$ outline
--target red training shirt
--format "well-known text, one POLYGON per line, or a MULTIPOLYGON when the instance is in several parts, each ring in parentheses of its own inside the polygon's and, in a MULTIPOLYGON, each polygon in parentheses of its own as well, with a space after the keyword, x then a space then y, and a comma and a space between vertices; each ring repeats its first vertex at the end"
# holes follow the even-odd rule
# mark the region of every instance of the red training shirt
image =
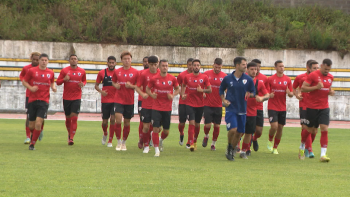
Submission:
MULTIPOLYGON (((186 75, 191 74, 192 73, 188 72, 188 70, 186 70, 182 72, 177 76, 177 81, 180 87, 184 82, 184 80, 186 75)), ((180 94, 179 103, 180 104, 186 104, 186 100, 183 100, 180 94)))
POLYGON ((117 83, 117 81, 120 85, 120 89, 117 89, 116 92, 114 99, 114 102, 117 103, 124 105, 133 105, 134 103, 134 89, 128 88, 125 87, 126 82, 130 82, 133 85, 135 85, 139 76, 139 72, 138 70, 131 67, 128 69, 124 69, 124 67, 120 67, 114 71, 114 74, 112 78, 113 82, 117 83))
POLYGON ((82 81, 85 86, 86 84, 86 74, 84 69, 79 67, 78 67, 74 69, 70 66, 68 66, 62 69, 56 82, 58 86, 59 85, 64 84, 63 99, 66 100, 76 100, 81 99, 82 91, 81 87, 77 84, 82 81), (67 75, 71 78, 67 81, 63 80, 66 75, 67 75))
POLYGON ((221 71, 217 74, 213 71, 215 70, 209 70, 203 73, 208 76, 209 83, 210 83, 212 88, 212 92, 208 94, 206 94, 206 98, 204 98, 204 106, 215 107, 222 107, 222 101, 220 96, 219 91, 220 86, 223 79, 227 74, 221 71))
POLYGON ((114 70, 112 70, 112 71, 107 68, 102 70, 98 73, 96 80, 96 83, 101 83, 101 81, 103 85, 102 90, 107 92, 107 95, 103 97, 101 93, 101 103, 114 103, 114 98, 116 90, 116 89, 112 84, 112 80, 114 72, 114 70), (107 71, 107 75, 105 75, 106 73, 107 71))
MULTIPOLYGON (((308 75, 307 73, 303 73, 303 74, 298 75, 295 79, 293 83, 293 88, 296 89, 299 87, 300 91, 301 89, 301 87, 303 83, 306 79, 308 75)), ((306 108, 307 98, 309 94, 308 92, 301 92, 301 94, 303 98, 302 100, 299 100, 299 107, 302 108, 304 109, 302 110, 306 110, 306 108)))
POLYGON ((34 92, 29 91, 29 98, 28 103, 30 103, 37 100, 45 101, 45 102, 49 103, 50 95, 50 88, 52 83, 54 83, 54 72, 51 70, 47 68, 44 70, 39 69, 39 67, 34 67, 30 69, 29 69, 27 73, 23 79, 27 82, 32 86, 38 86, 38 91, 34 92))
MULTIPOLYGON (((261 102, 257 102, 255 98, 255 97, 253 98, 248 98, 247 103, 247 116, 257 116, 257 108, 259 103, 263 103, 261 102)), ((253 79, 255 87, 258 80, 258 86, 256 88, 256 92, 258 92, 258 96, 260 95, 264 96, 264 95, 268 94, 268 92, 263 82, 264 81, 259 80, 255 78, 253 79)))
MULTIPOLYGON (((148 70, 144 70, 138 78, 137 82, 137 86, 140 87, 142 86, 145 91, 147 86, 151 78, 160 73, 159 69, 158 68, 156 73, 152 73, 151 74, 150 69, 146 69, 148 70)), ((142 108, 148 109, 152 109, 153 101, 154 99, 150 97, 146 98, 148 99, 143 99, 142 102, 142 108)))
POLYGON ((209 82, 208 76, 204 74, 200 73, 198 75, 194 75, 193 73, 186 75, 185 80, 184 78, 183 84, 187 86, 186 87, 185 94, 187 94, 186 102, 186 106, 187 105, 194 107, 203 107, 204 105, 203 93, 201 92, 197 92, 197 88, 199 84, 202 89, 211 85, 209 82))
MULTIPOLYGON (((256 75, 255 80, 258 79, 258 80, 263 82, 266 89, 267 86, 267 82, 268 80, 267 76, 266 76, 263 74, 259 72, 259 73, 256 75)), ((257 105, 257 110, 263 110, 263 102, 258 102, 257 105)), ((259 92, 258 95, 259 96, 265 96, 259 92)))
MULTIPOLYGON (((29 69, 33 68, 32 64, 30 64, 28 65, 23 67, 21 72, 19 76, 21 82, 22 81, 23 81, 24 78, 26 74, 29 70, 29 69)), ((26 89, 26 97, 29 97, 30 92, 29 89, 26 89)))
POLYGON ((332 75, 328 73, 326 76, 321 73, 319 69, 309 74, 306 80, 304 81, 309 84, 311 85, 309 86, 315 86, 319 83, 317 82, 322 82, 324 87, 310 92, 309 95, 308 103, 307 108, 316 109, 324 109, 329 108, 328 97, 329 92, 334 78, 333 75, 332 75))
POLYGON ((168 93, 173 94, 173 89, 179 86, 179 85, 176 78, 172 75, 168 74, 164 77, 163 77, 159 74, 155 75, 157 76, 152 77, 148 85, 149 88, 154 90, 153 92, 157 94, 157 98, 155 99, 154 100, 152 107, 153 110, 162 111, 172 111, 172 100, 169 100, 167 96, 168 93))
MULTIPOLYGON (((142 101, 143 99, 140 94, 138 97, 138 101, 142 101)), ((140 70, 139 72, 139 76, 141 76, 143 71, 145 70, 144 68, 144 70, 140 70)), ((142 91, 145 89, 142 87, 141 90, 142 91)), ((139 106, 137 107, 142 107, 140 106, 139 106)))
POLYGON ((269 99, 268 102, 268 110, 282 111, 286 111, 286 89, 288 88, 291 92, 293 91, 292 86, 291 79, 287 76, 283 74, 283 76, 282 77, 278 77, 276 73, 268 78, 268 84, 267 88, 269 92, 270 93, 274 92, 274 97, 269 99))

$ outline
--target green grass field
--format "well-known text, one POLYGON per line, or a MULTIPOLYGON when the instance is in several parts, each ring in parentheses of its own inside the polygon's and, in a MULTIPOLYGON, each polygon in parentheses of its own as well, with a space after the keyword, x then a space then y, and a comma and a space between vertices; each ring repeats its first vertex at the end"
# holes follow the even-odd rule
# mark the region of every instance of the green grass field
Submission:
MULTIPOLYGON (((268 128, 266 127, 260 141, 260 151, 252 153, 251 157, 247 160, 237 158, 233 163, 225 159, 226 138, 226 131, 223 125, 221 129, 216 151, 210 151, 210 147, 204 148, 200 146, 203 136, 203 131, 201 130, 198 150, 194 152, 178 145, 178 137, 177 124, 172 124, 170 134, 164 143, 164 150, 159 158, 154 158, 154 147, 149 154, 145 154, 137 147, 138 135, 138 123, 132 123, 130 136, 127 142, 128 152, 119 152, 101 145, 102 130, 99 122, 79 121, 74 146, 67 146, 67 132, 64 125, 64 121, 46 121, 43 140, 37 143, 35 151, 28 151, 28 145, 23 144, 25 137, 24 120, 7 120, 1 119, 0 124, 1 131, 0 144, 1 155, 0 160, 0 196, 230 196, 350 196, 350 174, 350 163, 348 143, 350 136, 349 130, 341 129, 329 129, 329 147, 328 154, 331 159, 330 163, 322 163, 318 161, 320 152, 319 134, 316 138, 314 145, 315 158, 302 161, 297 158, 300 141, 300 128, 285 128, 283 137, 279 147, 279 155, 273 155, 267 151, 266 145, 268 128)), ((116 139, 112 145, 116 146, 116 139)))

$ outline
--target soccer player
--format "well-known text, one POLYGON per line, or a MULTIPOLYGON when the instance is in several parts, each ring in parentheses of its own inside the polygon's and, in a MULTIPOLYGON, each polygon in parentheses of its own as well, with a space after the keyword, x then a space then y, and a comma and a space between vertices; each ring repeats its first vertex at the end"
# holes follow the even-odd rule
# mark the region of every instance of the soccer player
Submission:
POLYGON ((219 93, 221 97, 223 104, 226 108, 226 112, 225 117, 226 125, 228 132, 228 143, 226 155, 226 158, 231 161, 234 161, 235 152, 233 147, 236 147, 242 135, 245 131, 246 117, 247 97, 255 97, 255 91, 254 84, 252 78, 245 74, 247 65, 245 58, 241 57, 236 57, 234 60, 234 65, 237 69, 231 74, 227 75, 223 80, 220 86, 219 93), (225 90, 227 90, 226 97, 225 96, 225 90))
POLYGON ((82 89, 86 84, 86 74, 83 68, 78 67, 78 58, 76 54, 71 54, 69 60, 70 66, 63 68, 60 73, 56 82, 58 86, 64 84, 63 99, 63 105, 66 118, 66 126, 68 133, 68 145, 75 145, 73 140, 77 130, 77 125, 78 115, 80 111, 82 89))
MULTIPOLYGON (((310 73, 319 69, 319 66, 317 62, 313 60, 309 60, 308 59, 306 69, 307 67, 307 72, 299 75, 295 78, 293 85, 293 92, 296 97, 299 101, 299 106, 300 122, 302 129, 301 134, 304 130, 307 131, 307 128, 306 123, 307 125, 306 116, 306 108, 308 104, 307 100, 309 94, 306 92, 301 92, 300 90, 303 83, 307 77, 310 73)), ((307 139, 305 145, 305 156, 309 158, 314 158, 314 155, 312 151, 312 142, 313 142, 315 138, 315 134, 311 134, 307 139)))
POLYGON ((247 71, 248 75, 252 78, 255 86, 255 97, 251 98, 248 98, 247 103, 247 112, 245 128, 245 132, 242 145, 242 149, 240 153, 240 157, 245 159, 249 159, 246 157, 251 155, 250 144, 252 133, 253 135, 256 129, 257 111, 258 102, 259 103, 268 100, 270 96, 267 91, 263 82, 258 79, 256 79, 257 67, 257 63, 253 62, 251 62, 247 64, 247 71), (260 95, 258 94, 262 95, 264 96, 258 96, 260 95))
POLYGON ((193 69, 193 73, 186 75, 183 81, 181 92, 182 98, 186 103, 186 114, 189 121, 188 136, 188 141, 186 145, 187 148, 190 148, 190 151, 195 151, 197 148, 197 140, 200 130, 200 123, 203 115, 203 111, 204 103, 203 93, 212 93, 211 85, 209 82, 208 76, 204 74, 200 73, 201 63, 199 59, 194 59, 192 62, 193 69))
POLYGON ((280 142, 282 135, 283 128, 286 123, 286 95, 293 98, 293 92, 291 80, 288 76, 284 75, 284 65, 281 60, 277 60, 274 65, 275 65, 276 73, 268 78, 268 83, 267 88, 270 94, 274 93, 268 101, 268 113, 269 121, 271 126, 269 132, 269 138, 267 146, 268 150, 274 154, 278 154, 277 148, 280 142), (273 138, 275 143, 272 145, 273 138))
MULTIPOLYGON (((136 87, 136 83, 139 75, 139 71, 131 67, 132 55, 129 51, 123 51, 120 56, 123 66, 115 71, 112 78, 113 82, 113 86, 117 89, 114 99, 115 106, 115 110, 116 126, 115 131, 118 142, 115 150, 120 151, 120 150, 125 151, 127 150, 126 145, 126 141, 130 132, 130 120, 133 116, 134 104, 134 90, 136 87), (121 125, 123 116, 124 117, 123 140, 122 142, 121 138, 121 125)), ((109 143, 112 143, 112 140, 110 138, 109 143)))
MULTIPOLYGON (((139 127, 139 139, 138 146, 141 150, 143 147, 143 123, 141 119, 142 100, 142 98, 140 94, 139 93, 138 100, 138 114, 140 118, 139 127)), ((143 58, 143 65, 144 69, 139 71, 139 76, 141 76, 142 72, 147 69, 149 68, 148 60, 148 56, 147 56, 143 58)), ((141 88, 142 92, 144 90, 143 87, 141 88)))
MULTIPOLYGON (((110 126, 109 128, 110 138, 113 138, 114 132, 115 123, 114 102, 114 98, 116 90, 113 86, 112 83, 112 76, 113 76, 116 64, 116 58, 113 56, 109 56, 107 60, 107 68, 102 70, 98 73, 95 85, 95 89, 101 94, 101 102, 102 124, 103 135, 102 140, 102 145, 105 145, 106 143, 108 132, 107 134, 108 122, 109 117, 110 119, 110 126), (99 87, 99 84, 102 82, 103 86, 102 91, 99 87)), ((112 143, 108 143, 106 147, 112 147, 112 143)))
MULTIPOLYGON (((150 81, 153 77, 159 74, 158 63, 158 58, 155 56, 150 56, 148 59, 149 69, 143 71, 141 75, 138 78, 136 90, 143 99, 142 102, 141 116, 141 120, 143 123, 143 131, 142 140, 144 147, 143 153, 148 153, 149 151, 149 146, 150 136, 149 132, 150 132, 151 119, 152 111, 152 107, 154 100, 153 98, 149 97, 149 95, 141 90, 141 87, 146 87, 150 81)), ((146 90, 146 88, 142 89, 146 90)))
MULTIPOLYGON (((31 62, 32 63, 28 65, 23 67, 19 77, 22 82, 24 78, 29 69, 35 67, 39 65, 39 59, 40 53, 38 52, 32 52, 30 58, 31 62)), ((30 139, 31 133, 29 128, 29 124, 28 117, 27 115, 25 124, 26 130, 26 138, 24 142, 24 144, 28 144, 30 143, 30 139)), ((27 113, 28 106, 28 102, 30 91, 29 89, 26 89, 26 94, 25 107, 27 113)), ((43 135, 43 133, 41 131, 39 138, 39 140, 40 142, 43 135)), ((43 124, 41 125, 44 125, 44 121, 43 124)))
POLYGON ((152 115, 153 129, 152 138, 153 144, 155 148, 155 156, 158 157, 160 156, 160 152, 163 151, 163 142, 169 134, 171 116, 172 106, 172 101, 175 96, 179 93, 179 86, 176 78, 172 75, 167 73, 168 69, 168 64, 167 60, 160 60, 160 73, 155 76, 151 79, 149 83, 146 87, 146 91, 149 96, 154 99, 152 107, 152 115), (163 130, 159 139, 160 128, 161 124, 163 126, 163 130))
POLYGON ((48 55, 43 53, 39 57, 39 66, 29 69, 22 81, 23 85, 30 91, 28 101, 28 111, 27 111, 29 122, 29 129, 32 134, 30 143, 29 150, 35 150, 34 146, 41 132, 42 125, 45 117, 46 118, 49 105, 50 91, 50 86, 53 92, 57 91, 54 81, 54 72, 46 67, 49 61, 48 55))
MULTIPOLYGON (((184 134, 184 129, 186 121, 186 116, 187 118, 186 111, 186 100, 183 100, 181 94, 180 95, 178 108, 179 122, 178 127, 180 135, 180 139, 179 143, 182 147, 183 144, 184 134)), ((185 76, 192 73, 193 72, 193 68, 192 64, 193 58, 189 58, 187 61, 187 70, 186 70, 182 72, 177 76, 177 80, 180 87, 180 88, 182 87, 185 76)))
POLYGON ((220 58, 216 58, 213 65, 213 69, 207 71, 203 73, 207 75, 212 88, 212 93, 206 95, 204 99, 204 117, 205 121, 204 130, 205 136, 202 143, 202 147, 206 147, 209 137, 209 132, 211 128, 212 122, 214 125, 213 137, 212 139, 211 150, 214 151, 216 150, 215 146, 220 130, 220 126, 222 118, 222 101, 219 92, 220 85, 224 78, 227 74, 221 71, 223 60, 220 58))
POLYGON ((304 130, 302 134, 302 138, 300 147, 299 152, 299 158, 304 159, 305 142, 307 138, 310 134, 316 134, 318 126, 320 126, 321 132, 320 145, 321 143, 321 153, 320 162, 329 162, 330 158, 326 155, 328 142, 329 113, 330 113, 328 99, 328 95, 334 96, 334 90, 330 89, 333 81, 333 76, 329 72, 333 62, 329 59, 324 59, 319 70, 310 73, 304 82, 301 88, 301 92, 309 92, 309 97, 307 101, 308 103, 306 115, 307 122, 308 132, 304 130))
MULTIPOLYGON (((254 151, 258 151, 259 147, 257 139, 261 137, 263 129, 264 122, 263 107, 263 102, 258 102, 257 105, 256 125, 256 127, 253 139, 253 147, 254 151)), ((261 61, 257 59, 253 59, 252 62, 255 62, 257 65, 257 73, 255 79, 256 80, 258 80, 264 83, 265 89, 267 86, 267 76, 266 76, 260 72, 261 66, 261 61)), ((262 92, 258 92, 258 96, 262 97, 263 96, 262 92)))

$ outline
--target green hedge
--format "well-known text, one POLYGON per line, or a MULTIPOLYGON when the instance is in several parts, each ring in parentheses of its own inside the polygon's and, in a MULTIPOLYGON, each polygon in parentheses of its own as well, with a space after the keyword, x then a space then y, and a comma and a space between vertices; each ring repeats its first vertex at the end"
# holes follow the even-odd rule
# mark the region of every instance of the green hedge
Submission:
POLYGON ((316 6, 310 7, 284 8, 278 7, 267 1, 239 0, 2 0, 0 4, 0 39, 51 41, 74 42, 92 42, 126 44, 149 45, 188 46, 219 47, 229 47, 238 48, 241 52, 246 48, 261 48, 280 49, 289 48, 327 50, 337 50, 343 55, 350 51, 350 16, 338 10, 333 10, 316 6))

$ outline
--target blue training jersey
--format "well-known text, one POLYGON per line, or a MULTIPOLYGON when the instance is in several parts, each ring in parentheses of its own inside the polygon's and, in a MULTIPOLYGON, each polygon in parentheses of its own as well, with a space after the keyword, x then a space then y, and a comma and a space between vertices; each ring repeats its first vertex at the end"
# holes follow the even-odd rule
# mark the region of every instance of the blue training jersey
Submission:
POLYGON ((246 114, 247 102, 245 98, 246 91, 247 92, 254 93, 255 96, 255 88, 254 83, 251 77, 243 73, 241 77, 238 80, 234 75, 235 71, 231 74, 227 75, 223 80, 220 86, 219 92, 222 96, 227 88, 226 96, 226 100, 227 100, 231 103, 227 108, 226 106, 226 111, 237 113, 237 114, 242 115, 246 114))

